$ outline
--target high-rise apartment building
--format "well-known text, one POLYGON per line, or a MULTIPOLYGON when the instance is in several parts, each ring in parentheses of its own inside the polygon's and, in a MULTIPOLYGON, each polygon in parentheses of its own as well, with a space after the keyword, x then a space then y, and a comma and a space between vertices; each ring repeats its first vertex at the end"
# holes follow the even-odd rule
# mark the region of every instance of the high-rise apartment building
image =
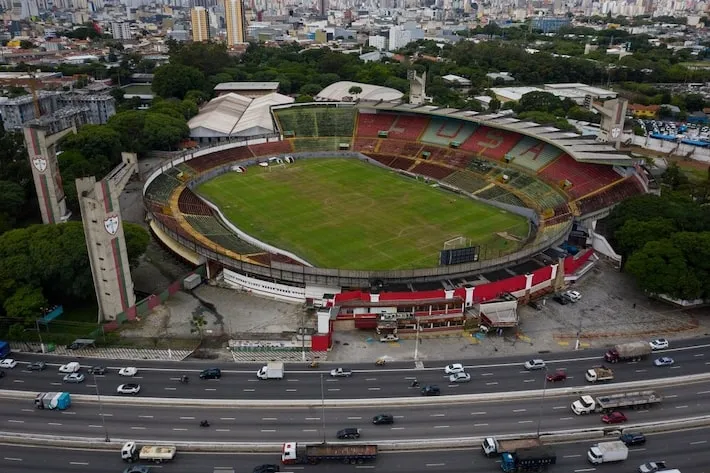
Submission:
POLYGON ((208 13, 206 9, 203 7, 198 6, 191 9, 192 36, 192 40, 196 42, 204 42, 210 40, 210 33, 208 13))
POLYGON ((111 22, 111 30, 113 38, 119 40, 129 40, 133 37, 130 28, 130 24, 127 22, 111 22))
POLYGON ((246 42, 246 22, 244 9, 242 0, 225 0, 225 17, 227 33, 227 45, 232 46, 237 44, 246 42))

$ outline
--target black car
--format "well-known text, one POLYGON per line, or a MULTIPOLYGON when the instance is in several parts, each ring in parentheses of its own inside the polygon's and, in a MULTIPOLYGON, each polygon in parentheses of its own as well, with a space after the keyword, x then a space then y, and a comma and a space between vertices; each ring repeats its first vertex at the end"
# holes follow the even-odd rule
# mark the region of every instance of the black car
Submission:
POLYGON ((440 394, 440 389, 438 386, 434 385, 428 385, 421 388, 421 394, 425 395, 426 396, 439 396, 440 394))
POLYGON ((27 366, 27 370, 32 371, 41 371, 47 368, 45 362, 40 361, 38 362, 34 362, 30 364, 27 366))
POLYGON ((618 438, 622 441, 628 446, 631 446, 645 444, 646 440, 645 436, 641 433, 624 433, 618 438))
POLYGON ((102 375, 106 374, 106 367, 102 366, 93 366, 88 369, 89 374, 102 375))
POLYGON ((221 377, 221 370, 218 368, 210 368, 204 370, 200 372, 199 377, 201 379, 220 379, 221 377))
POLYGON ((337 432, 337 435, 336 435, 338 439, 356 439, 360 438, 360 429, 354 428, 346 428, 337 432))
POLYGON ((392 415, 384 414, 373 416, 372 423, 376 425, 385 424, 392 424, 394 423, 394 419, 392 415))
POLYGON ((570 303, 571 301, 568 297, 563 294, 556 294, 551 298, 555 301, 562 305, 566 305, 570 303))
POLYGON ((4 370, 0 370, 0 378, 2 378, 6 376, 6 374, 4 370))
POLYGON ((272 464, 263 464, 258 466, 253 469, 253 473, 275 473, 280 471, 280 467, 278 465, 272 464))
POLYGON ((142 465, 134 465, 126 468, 123 473, 149 473, 150 471, 150 467, 142 465))

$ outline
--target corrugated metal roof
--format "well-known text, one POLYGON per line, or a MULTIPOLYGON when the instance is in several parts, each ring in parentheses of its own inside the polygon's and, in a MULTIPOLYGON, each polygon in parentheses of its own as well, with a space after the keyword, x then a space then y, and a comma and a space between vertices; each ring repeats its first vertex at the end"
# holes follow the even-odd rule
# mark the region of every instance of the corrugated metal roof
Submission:
POLYGON ((381 100, 387 102, 401 101, 404 93, 392 88, 348 81, 342 81, 331 84, 316 95, 316 100, 340 102, 346 97, 350 97, 368 101, 377 101, 381 100), (359 87, 363 90, 360 94, 354 95, 349 92, 351 87, 359 87))
POLYGON ((280 82, 224 82, 216 85, 214 89, 215 91, 232 90, 277 90, 280 82))

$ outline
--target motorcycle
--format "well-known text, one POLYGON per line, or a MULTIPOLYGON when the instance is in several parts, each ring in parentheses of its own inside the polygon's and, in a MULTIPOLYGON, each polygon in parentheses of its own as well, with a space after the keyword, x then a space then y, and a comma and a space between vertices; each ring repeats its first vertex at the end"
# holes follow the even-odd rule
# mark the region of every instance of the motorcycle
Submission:
POLYGON ((182 383, 185 384, 189 383, 189 377, 185 375, 184 375, 178 380, 182 383))
POLYGON ((420 386, 420 382, 419 384, 418 380, 413 380, 410 387, 415 388, 420 386))
POLYGON ((315 361, 312 361, 309 365, 310 368, 318 368, 319 366, 319 362, 315 361))
POLYGON ((378 366, 382 366, 386 364, 386 360, 381 358, 382 359, 377 359, 375 363, 378 366))
POLYGON ((202 420, 200 423, 200 427, 209 427, 210 425, 208 421, 206 420, 202 420))

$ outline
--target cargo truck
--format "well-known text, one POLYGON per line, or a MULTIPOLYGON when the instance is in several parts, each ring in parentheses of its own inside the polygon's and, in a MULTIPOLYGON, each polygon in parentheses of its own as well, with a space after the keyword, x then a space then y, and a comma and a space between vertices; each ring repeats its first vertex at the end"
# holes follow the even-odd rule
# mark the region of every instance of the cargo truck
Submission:
POLYGON ((571 408, 575 414, 582 415, 597 412, 609 412, 624 408, 632 408, 636 409, 648 407, 661 402, 663 397, 653 391, 638 391, 636 392, 620 393, 611 395, 601 396, 595 398, 589 395, 580 396, 580 399, 573 402, 571 408))
POLYGON ((488 437, 483 440, 482 445, 482 451, 485 456, 489 457, 507 452, 513 453, 522 448, 530 448, 540 446, 541 444, 540 440, 536 438, 524 439, 518 439, 502 440, 498 441, 495 437, 488 437))
POLYGON ((44 392, 37 395, 35 399, 35 405, 37 409, 64 410, 71 406, 71 398, 69 392, 44 392))
POLYGON ((338 445, 325 443, 316 445, 311 445, 299 444, 295 442, 284 443, 282 451, 282 464, 314 464, 327 461, 355 464, 360 464, 376 459, 378 451, 377 445, 338 445))
POLYGON ((137 461, 151 461, 155 463, 160 463, 169 461, 174 459, 177 450, 175 446, 163 445, 147 445, 140 447, 134 442, 130 441, 124 444, 121 450, 121 458, 125 461, 131 463, 137 461))
POLYGON ((4 341, 0 341, 0 358, 4 358, 6 357, 10 354, 11 350, 10 345, 8 342, 4 341))
POLYGON ((505 452, 501 456, 501 470, 507 473, 534 472, 539 472, 545 469, 549 465, 554 465, 556 462, 556 455, 553 450, 548 447, 535 447, 533 448, 526 448, 518 449, 515 453, 505 452))
POLYGON ((605 353, 604 358, 607 362, 614 363, 622 361, 637 361, 642 359, 651 354, 651 348, 648 342, 642 341, 637 342, 632 342, 616 345, 611 349, 605 353))
POLYGON ((587 381, 592 383, 610 381, 614 379, 614 374, 612 369, 602 366, 596 367, 590 369, 585 373, 585 377, 587 381))
POLYGON ((258 378, 262 380, 271 379, 282 379, 284 376, 284 362, 269 362, 264 366, 258 370, 256 374, 258 378))
POLYGON ((621 441, 616 441, 604 442, 591 446, 588 451, 587 456, 590 463, 597 465, 604 463, 624 461, 628 458, 628 447, 621 441))

